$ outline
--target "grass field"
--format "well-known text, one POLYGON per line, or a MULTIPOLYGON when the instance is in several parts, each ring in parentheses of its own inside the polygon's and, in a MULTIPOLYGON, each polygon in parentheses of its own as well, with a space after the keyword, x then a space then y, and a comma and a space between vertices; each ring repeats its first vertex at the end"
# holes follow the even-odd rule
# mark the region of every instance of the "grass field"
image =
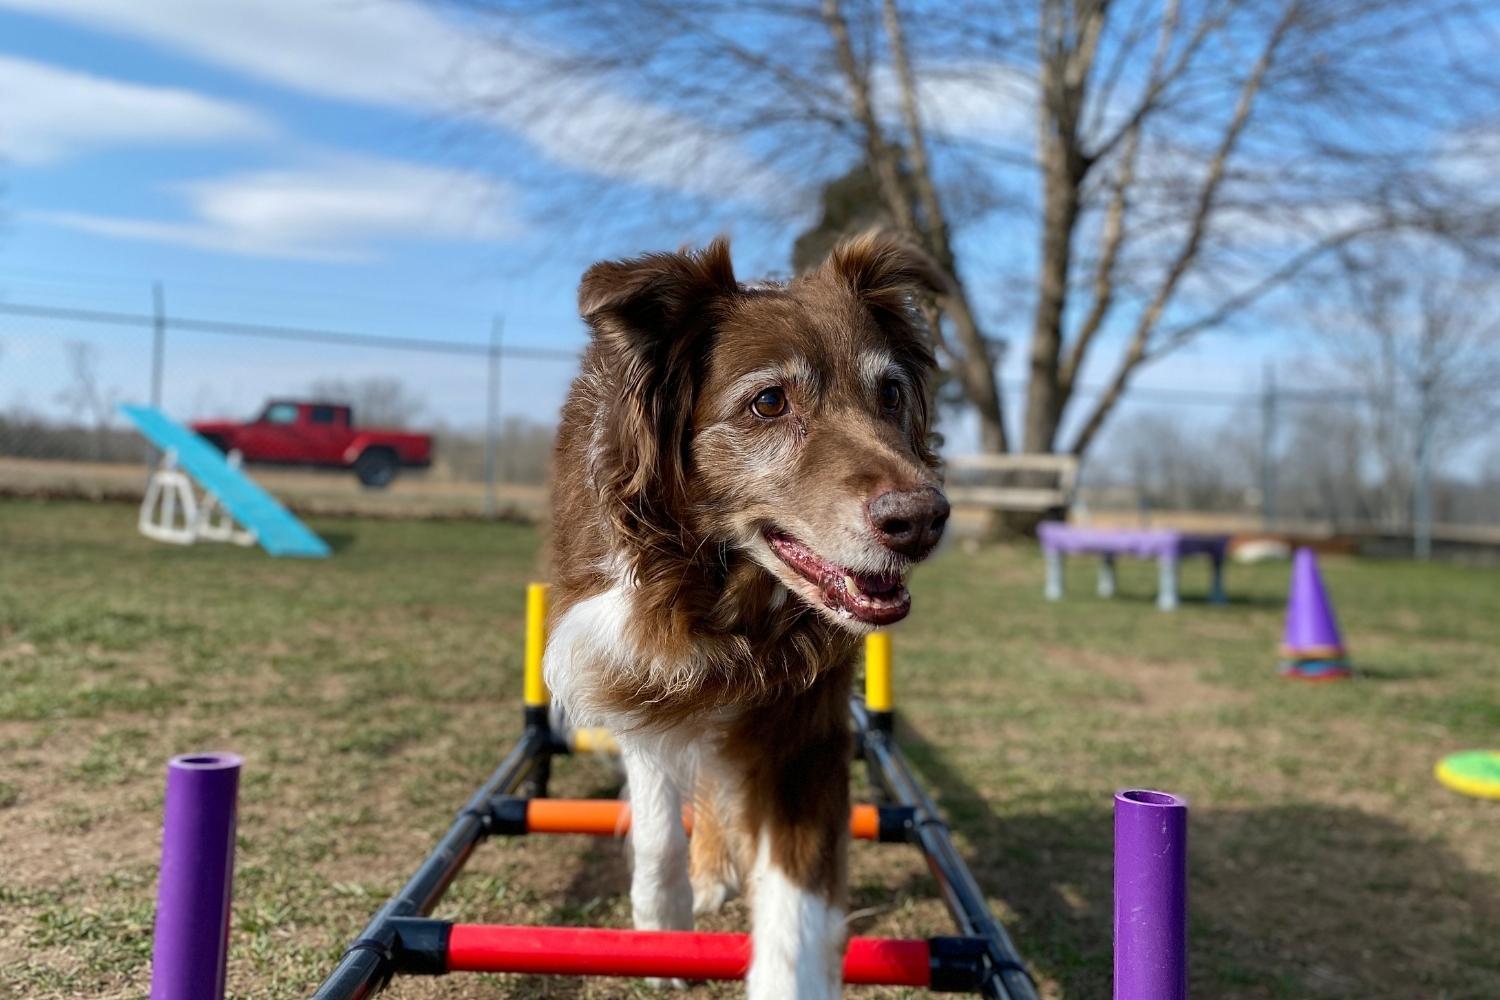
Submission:
MULTIPOLYGON (((1051 997, 1088 1000, 1109 995, 1110 792, 1123 785, 1166 787, 1192 798, 1192 979, 1196 998, 1492 998, 1500 995, 1500 803, 1462 799, 1431 780, 1433 760, 1448 750, 1500 742, 1500 577, 1488 570, 1331 560, 1323 567, 1363 676, 1351 684, 1301 685, 1278 679, 1273 668, 1287 567, 1232 568, 1230 607, 1203 606, 1201 569, 1185 571, 1186 606, 1173 615, 1153 609, 1151 567, 1122 565, 1120 599, 1097 601, 1081 564, 1066 603, 1043 603, 1039 558, 1026 550, 949 551, 917 575, 914 617, 897 632, 898 696, 912 759, 940 799, 981 882, 1051 997)), ((388 892, 401 883, 517 731, 522 584, 536 572, 538 536, 522 525, 345 520, 314 523, 338 550, 328 562, 288 562, 225 546, 176 549, 140 539, 129 506, 4 502, 0 516, 0 997, 141 997, 147 981, 164 758, 183 749, 232 748, 245 755, 230 981, 235 998, 305 996, 388 892)), ((437 914, 473 919, 627 926, 626 869, 617 843, 543 839, 485 844, 437 914)), ((857 843, 852 850, 853 930, 882 936, 948 933, 949 924, 914 850, 857 843)), ((633 984, 482 977, 398 983, 393 997, 648 996, 633 984)), ((605 794, 613 778, 600 761, 561 762, 557 794, 605 794)), ((711 926, 732 929, 745 919, 737 904, 711 926)), ((721 985, 687 995, 734 996, 721 985)))

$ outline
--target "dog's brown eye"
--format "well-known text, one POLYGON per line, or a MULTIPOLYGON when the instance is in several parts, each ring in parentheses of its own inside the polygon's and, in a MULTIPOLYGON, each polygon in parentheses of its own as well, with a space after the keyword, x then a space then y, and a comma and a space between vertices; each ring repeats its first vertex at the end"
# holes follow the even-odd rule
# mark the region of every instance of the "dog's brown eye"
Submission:
POLYGON ((888 413, 894 413, 899 410, 902 400, 901 386, 894 380, 886 380, 882 385, 880 391, 880 405, 883 412, 888 413))
POLYGON ((751 410, 757 416, 763 419, 773 419, 781 416, 787 411, 788 403, 784 390, 779 387, 774 387, 765 390, 758 394, 751 403, 751 410))

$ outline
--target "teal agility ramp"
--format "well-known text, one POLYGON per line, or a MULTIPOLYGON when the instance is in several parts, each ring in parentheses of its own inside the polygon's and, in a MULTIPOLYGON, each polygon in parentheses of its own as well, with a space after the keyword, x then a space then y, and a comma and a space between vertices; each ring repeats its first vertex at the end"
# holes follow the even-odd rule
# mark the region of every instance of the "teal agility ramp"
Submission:
POLYGON ((330 555, 330 547, 268 493, 239 469, 237 453, 227 458, 214 445, 153 407, 122 405, 120 410, 163 455, 162 465, 153 472, 142 507, 139 526, 143 534, 158 540, 186 545, 199 540, 214 540, 259 545, 273 556, 320 558, 330 555), (194 482, 205 492, 200 502, 193 489, 194 482))

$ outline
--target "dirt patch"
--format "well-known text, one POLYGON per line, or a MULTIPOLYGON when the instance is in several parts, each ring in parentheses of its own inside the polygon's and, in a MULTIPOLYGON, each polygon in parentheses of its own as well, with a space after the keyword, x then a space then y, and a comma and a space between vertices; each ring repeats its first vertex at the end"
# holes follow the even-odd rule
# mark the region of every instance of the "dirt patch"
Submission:
POLYGON ((1200 675, 1198 665, 1191 662, 1144 659, 1092 650, 1050 646, 1045 648, 1047 661, 1054 668, 1060 667, 1078 669, 1128 686, 1129 696, 1118 700, 1120 711, 1148 716, 1172 715, 1186 711, 1199 712, 1246 701, 1246 696, 1227 687, 1204 680, 1200 675))

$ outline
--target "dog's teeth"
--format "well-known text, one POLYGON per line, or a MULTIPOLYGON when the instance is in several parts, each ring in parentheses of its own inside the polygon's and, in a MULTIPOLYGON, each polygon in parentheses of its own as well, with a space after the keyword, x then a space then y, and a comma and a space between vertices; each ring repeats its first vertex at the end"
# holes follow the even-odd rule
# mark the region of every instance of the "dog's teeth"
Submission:
POLYGON ((862 595, 863 593, 854 577, 851 575, 846 574, 843 579, 847 591, 854 595, 862 595))

